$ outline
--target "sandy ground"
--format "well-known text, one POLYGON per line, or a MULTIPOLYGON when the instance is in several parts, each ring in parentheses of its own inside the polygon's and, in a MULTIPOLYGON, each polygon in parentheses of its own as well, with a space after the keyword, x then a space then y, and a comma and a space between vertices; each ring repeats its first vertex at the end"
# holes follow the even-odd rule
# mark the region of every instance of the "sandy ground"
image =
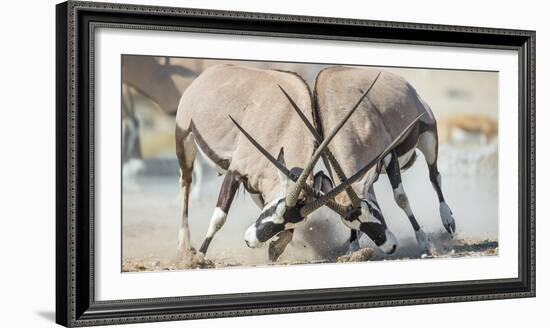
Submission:
MULTIPOLYGON (((496 169, 497 147, 495 142, 482 145, 465 143, 460 146, 442 145, 440 152, 440 169, 443 179, 444 193, 456 219, 457 234, 451 239, 442 226, 439 215, 437 198, 428 178, 427 166, 421 154, 413 166, 403 174, 403 183, 416 217, 428 235, 432 246, 432 257, 450 257, 496 255, 498 251, 497 178, 496 169)), ((178 177, 174 176, 138 176, 125 179, 123 198, 123 271, 149 271, 182 269, 176 258, 177 235, 181 214, 181 196, 179 196, 178 177)), ((234 266, 272 265, 267 258, 267 247, 252 250, 244 244, 244 232, 259 214, 259 210, 246 193, 240 192, 236 197, 225 225, 214 238, 206 258, 200 266, 206 268, 234 266)), ((322 209, 314 214, 304 225, 297 229, 293 240, 276 264, 291 264, 336 262, 340 256, 346 255, 348 231, 334 214, 328 210, 322 209)), ((406 216, 395 203, 388 179, 383 174, 374 187, 388 225, 399 240, 399 246, 395 254, 387 256, 374 249, 373 254, 352 257, 351 261, 422 258, 421 251, 415 241, 413 231, 406 216)), ((205 235, 223 177, 216 176, 210 172, 206 177, 200 192, 190 203, 190 225, 192 244, 198 249, 205 235)), ((375 245, 365 236, 361 240, 361 246, 370 249, 375 245)), ((350 259, 341 258, 340 263, 350 259)))

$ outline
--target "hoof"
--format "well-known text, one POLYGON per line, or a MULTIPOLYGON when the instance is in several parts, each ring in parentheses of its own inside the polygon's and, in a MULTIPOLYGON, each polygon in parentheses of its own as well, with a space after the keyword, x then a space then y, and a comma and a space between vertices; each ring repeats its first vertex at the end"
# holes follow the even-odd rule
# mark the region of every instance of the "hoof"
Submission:
POLYGON ((268 248, 268 257, 271 262, 276 262, 282 254, 292 239, 293 233, 287 230, 282 232, 277 235, 277 239, 270 242, 268 248))
POLYGON ((440 214, 443 225, 448 232, 452 235, 456 232, 456 228, 455 221, 452 215, 452 212, 448 205, 444 202, 443 202, 441 203, 440 204, 440 214))
POLYGON ((177 252, 177 257, 180 261, 184 262, 187 260, 194 258, 195 254, 197 253, 196 250, 192 247, 189 249, 183 249, 179 248, 177 252))
POLYGON ((390 230, 386 229, 385 233, 386 237, 386 241, 382 244, 377 247, 386 254, 389 255, 393 254, 396 251, 397 247, 397 240, 395 236, 390 230))
POLYGON ((420 248, 422 253, 421 255, 430 255, 431 253, 430 248, 430 244, 425 233, 422 229, 418 229, 420 230, 415 231, 415 235, 417 243, 420 248))
POLYGON ((358 237, 357 239, 350 243, 349 244, 347 254, 350 255, 360 250, 359 239, 358 237))
POLYGON ((211 260, 206 258, 203 253, 199 252, 192 248, 192 249, 183 253, 179 258, 178 269, 195 269, 199 268, 203 269, 208 268, 215 268, 215 263, 211 260))

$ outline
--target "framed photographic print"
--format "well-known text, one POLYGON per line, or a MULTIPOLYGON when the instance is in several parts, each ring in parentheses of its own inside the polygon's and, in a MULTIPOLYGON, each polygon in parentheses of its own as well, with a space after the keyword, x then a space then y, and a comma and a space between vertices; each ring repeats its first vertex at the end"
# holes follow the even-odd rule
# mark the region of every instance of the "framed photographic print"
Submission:
POLYGON ((535 296, 535 31, 328 18, 70 1, 57 5, 56 107, 57 127, 57 242, 56 321, 64 326, 82 326, 465 301, 535 296))

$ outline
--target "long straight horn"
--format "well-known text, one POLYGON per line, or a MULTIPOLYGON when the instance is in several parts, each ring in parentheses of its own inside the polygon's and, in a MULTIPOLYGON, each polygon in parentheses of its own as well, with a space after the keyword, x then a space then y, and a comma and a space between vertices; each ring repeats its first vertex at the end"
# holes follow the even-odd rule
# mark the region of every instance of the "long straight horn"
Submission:
MULTIPOLYGON (((317 142, 318 144, 322 144, 322 137, 318 132, 312 125, 307 118, 294 101, 286 91, 279 84, 279 87, 305 125, 317 142)), ((322 155, 323 158, 331 164, 338 178, 340 183, 346 181, 347 178, 341 167, 328 147, 327 147, 322 155)), ((350 186, 346 191, 354 207, 358 206, 360 201, 359 197, 350 186)))
POLYGON ((373 167, 395 148, 410 131, 417 122, 424 114, 423 112, 407 126, 400 134, 388 147, 375 158, 368 163, 362 168, 344 182, 334 188, 323 196, 307 204, 300 210, 300 214, 304 217, 308 215, 322 206, 328 201, 333 199, 333 198, 349 186, 364 176, 365 173, 373 167))
POLYGON ((356 110, 372 88, 374 84, 380 75, 379 73, 369 88, 363 94, 354 106, 340 121, 333 129, 329 135, 325 138, 316 150, 308 163, 304 168, 303 172, 298 179, 294 188, 290 192, 286 199, 286 205, 289 207, 293 207, 296 203, 299 195, 302 189, 306 182, 307 178, 313 169, 316 163, 323 152, 328 145, 356 110))
POLYGON ((231 120, 241 132, 255 147, 261 153, 275 166, 284 174, 290 178, 291 174, 289 170, 279 161, 276 159, 264 148, 241 126, 237 123, 231 115, 228 115, 231 120))
MULTIPOLYGON (((236 126, 258 151, 264 155, 272 164, 286 176, 290 179, 295 182, 298 178, 288 170, 285 165, 276 159, 264 148, 241 126, 229 115, 229 117, 236 126)), ((334 211, 341 216, 345 216, 347 212, 346 207, 342 205, 335 202, 335 201, 331 199, 325 204, 334 211)), ((311 196, 316 198, 320 198, 324 196, 323 193, 306 184, 303 189, 311 196)))

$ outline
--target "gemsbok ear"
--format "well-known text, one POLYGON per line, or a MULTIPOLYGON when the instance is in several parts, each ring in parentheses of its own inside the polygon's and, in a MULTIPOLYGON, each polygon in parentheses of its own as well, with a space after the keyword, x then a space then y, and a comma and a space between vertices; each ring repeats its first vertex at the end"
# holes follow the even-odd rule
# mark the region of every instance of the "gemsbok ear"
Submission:
POLYGON ((280 151, 277 157, 277 160, 282 164, 286 166, 285 160, 284 157, 284 147, 281 147, 280 151))
MULTIPOLYGON (((278 174, 279 185, 280 185, 279 189, 281 197, 285 197, 289 193, 288 192, 292 187, 294 183, 294 182, 279 170, 277 170, 278 174)), ((284 157, 284 149, 282 146, 277 157, 277 161, 281 163, 282 165, 286 166, 286 163, 284 157)))

